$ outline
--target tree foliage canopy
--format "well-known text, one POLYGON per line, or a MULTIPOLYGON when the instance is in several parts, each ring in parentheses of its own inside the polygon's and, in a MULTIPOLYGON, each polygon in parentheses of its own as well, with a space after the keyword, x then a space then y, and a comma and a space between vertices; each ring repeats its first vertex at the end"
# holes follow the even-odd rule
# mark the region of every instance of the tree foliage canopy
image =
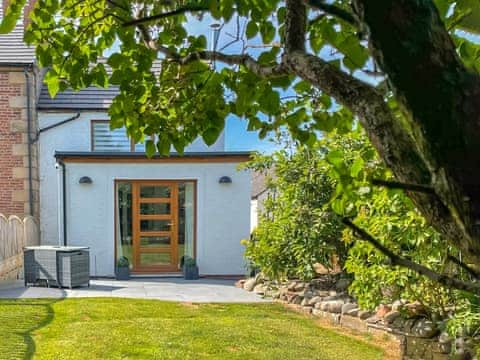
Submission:
MULTIPOLYGON (((431 224, 472 261, 480 261, 480 82, 479 69, 480 47, 467 32, 478 32, 480 7, 478 0, 324 0, 192 0, 188 1, 152 0, 38 0, 26 40, 35 45, 39 66, 50 68, 45 78, 52 95, 68 87, 76 89, 91 85, 103 86, 116 85, 120 90, 109 111, 112 127, 124 126, 135 141, 145 141, 147 154, 167 154, 172 144, 179 152, 199 135, 209 144, 213 143, 222 130, 229 113, 246 118, 249 128, 264 136, 272 129, 288 128, 296 140, 312 145, 318 131, 349 130, 353 115, 357 118, 384 162, 392 171, 397 181, 408 185, 408 195, 431 224), (191 25, 202 20, 226 24, 223 40, 212 44, 191 25), (107 55, 107 62, 98 61, 107 55)), ((11 0, 0 30, 9 31, 26 0, 11 0)))

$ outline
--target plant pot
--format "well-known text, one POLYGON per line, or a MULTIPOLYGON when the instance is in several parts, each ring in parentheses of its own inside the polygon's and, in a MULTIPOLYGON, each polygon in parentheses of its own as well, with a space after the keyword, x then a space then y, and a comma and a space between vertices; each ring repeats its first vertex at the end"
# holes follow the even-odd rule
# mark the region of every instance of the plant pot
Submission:
POLYGON ((130 269, 127 267, 117 267, 116 270, 116 279, 119 280, 129 280, 130 278, 130 269))
POLYGON ((185 281, 186 280, 197 280, 199 277, 199 270, 198 266, 184 266, 183 271, 185 281))

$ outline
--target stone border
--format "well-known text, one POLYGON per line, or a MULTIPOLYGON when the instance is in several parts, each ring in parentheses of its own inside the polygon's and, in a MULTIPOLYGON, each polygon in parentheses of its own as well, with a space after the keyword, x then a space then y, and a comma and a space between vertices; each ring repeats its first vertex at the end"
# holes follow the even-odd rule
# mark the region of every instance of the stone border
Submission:
POLYGON ((375 312, 361 310, 355 300, 346 292, 351 281, 340 274, 325 274, 309 282, 294 280, 282 283, 269 280, 259 273, 256 277, 238 281, 237 286, 287 305, 296 311, 326 320, 332 324, 377 336, 388 336, 394 338, 398 346, 398 352, 403 359, 441 360, 451 358, 452 349, 455 345, 455 356, 459 359, 475 359, 474 351, 470 349, 471 344, 465 341, 454 341, 445 333, 440 331, 441 324, 433 322, 427 318, 425 310, 420 303, 413 303, 409 304, 398 302, 391 305, 380 305, 375 312))

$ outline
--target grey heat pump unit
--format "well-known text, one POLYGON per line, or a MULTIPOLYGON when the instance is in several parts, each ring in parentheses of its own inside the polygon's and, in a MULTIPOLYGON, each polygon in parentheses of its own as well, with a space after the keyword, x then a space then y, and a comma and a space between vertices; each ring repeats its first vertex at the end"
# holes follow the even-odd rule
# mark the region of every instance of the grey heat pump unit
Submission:
POLYGON ((89 286, 90 274, 89 248, 85 247, 43 246, 34 246, 24 248, 24 266, 25 286, 30 284, 34 285, 42 281, 46 282, 47 286, 56 285, 54 286, 72 288, 86 285, 89 286))

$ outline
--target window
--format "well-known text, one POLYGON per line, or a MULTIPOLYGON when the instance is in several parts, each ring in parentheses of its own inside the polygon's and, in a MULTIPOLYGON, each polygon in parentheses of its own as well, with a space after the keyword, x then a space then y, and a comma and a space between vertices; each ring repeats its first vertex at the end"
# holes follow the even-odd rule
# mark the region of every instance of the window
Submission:
POLYGON ((111 130, 110 125, 108 120, 93 120, 91 125, 92 133, 92 151, 117 152, 128 152, 132 151, 145 153, 145 144, 143 143, 134 144, 132 140, 128 138, 125 128, 111 130))
POLYGON ((110 127, 109 121, 92 121, 92 151, 107 151, 105 152, 113 151, 111 152, 132 151, 132 144, 130 140, 127 136, 125 128, 111 130, 110 127))

